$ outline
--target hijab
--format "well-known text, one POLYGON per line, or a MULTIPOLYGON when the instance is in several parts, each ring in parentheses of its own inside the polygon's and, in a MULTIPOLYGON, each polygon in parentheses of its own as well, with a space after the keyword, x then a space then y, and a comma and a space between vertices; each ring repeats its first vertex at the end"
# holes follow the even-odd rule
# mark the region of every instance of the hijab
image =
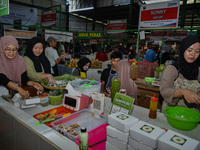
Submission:
POLYGON ((89 68, 91 65, 91 62, 88 58, 84 57, 80 59, 77 64, 79 69, 80 69, 80 72, 87 72, 82 68, 88 63, 90 63, 90 64, 89 68))
POLYGON ((116 73, 117 71, 118 76, 120 79, 120 89, 126 89, 126 92, 128 96, 135 98, 135 100, 137 100, 138 90, 137 86, 134 81, 130 78, 130 65, 128 61, 126 60, 122 60, 120 61, 119 61, 116 68, 116 73))
POLYGON ((174 65, 179 72, 180 73, 187 79, 189 80, 193 80, 197 79, 199 70, 198 69, 197 61, 196 59, 193 63, 189 63, 185 60, 184 56, 184 52, 192 45, 198 42, 200 42, 200 40, 195 36, 187 36, 187 37, 183 39, 180 45, 179 56, 177 61, 173 64, 171 65, 174 65))
POLYGON ((33 61, 34 65, 35 68, 37 72, 42 72, 42 68, 41 65, 43 66, 45 73, 50 73, 50 64, 48 59, 46 58, 44 50, 44 44, 42 39, 38 37, 34 37, 31 39, 30 40, 28 44, 27 49, 25 53, 25 56, 27 56, 33 61), (37 44, 38 43, 42 43, 43 47, 43 52, 39 55, 41 56, 35 56, 35 54, 33 52, 33 48, 35 44, 37 44))
POLYGON ((6 47, 7 47, 12 44, 16 45, 17 49, 19 48, 18 41, 12 36, 2 36, 0 40, 0 73, 4 74, 6 77, 19 85, 21 85, 21 75, 26 71, 26 67, 24 58, 19 55, 18 52, 17 52, 15 57, 12 59, 7 58, 4 51, 6 47))

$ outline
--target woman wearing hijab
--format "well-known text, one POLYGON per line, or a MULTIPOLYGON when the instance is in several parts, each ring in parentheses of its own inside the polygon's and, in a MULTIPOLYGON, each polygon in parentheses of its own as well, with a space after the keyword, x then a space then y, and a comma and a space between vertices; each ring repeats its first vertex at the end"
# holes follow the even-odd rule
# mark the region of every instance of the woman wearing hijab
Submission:
POLYGON ((19 55, 18 52, 19 44, 18 46, 18 41, 12 36, 3 36, 5 37, 1 37, 0 42, 0 84, 18 92, 22 97, 26 99, 29 98, 29 93, 19 86, 23 85, 27 85, 32 86, 39 91, 39 90, 43 91, 43 87, 39 84, 35 82, 29 80, 27 76, 26 68, 24 58, 19 55))
POLYGON ((48 78, 50 84, 53 83, 55 83, 55 79, 54 78, 50 73, 50 65, 49 61, 46 57, 44 51, 44 46, 43 41, 42 39, 38 37, 35 37, 31 39, 28 44, 27 49, 25 53, 25 57, 24 58, 26 63, 27 73, 30 80, 34 81, 39 82, 43 79, 48 78))
POLYGON ((135 98, 135 102, 133 103, 137 104, 137 102, 138 88, 134 81, 130 78, 130 65, 128 61, 126 60, 122 60, 118 62, 116 69, 117 74, 120 79, 120 89, 126 89, 126 94, 131 97, 135 98))
POLYGON ((180 47, 178 60, 173 64, 168 66, 167 67, 164 71, 163 76, 161 80, 160 91, 164 99, 162 106, 162 110, 163 112, 165 108, 169 106, 177 106, 175 105, 187 107, 200 111, 200 85, 199 80, 200 82, 200 71, 198 66, 196 63, 196 61, 199 56, 200 52, 200 40, 195 36, 188 36, 182 40, 180 47))
POLYGON ((81 58, 78 62, 77 65, 79 66, 72 71, 72 76, 80 76, 82 78, 86 78, 86 71, 90 68, 91 64, 91 62, 88 58, 84 57, 85 58, 81 58))

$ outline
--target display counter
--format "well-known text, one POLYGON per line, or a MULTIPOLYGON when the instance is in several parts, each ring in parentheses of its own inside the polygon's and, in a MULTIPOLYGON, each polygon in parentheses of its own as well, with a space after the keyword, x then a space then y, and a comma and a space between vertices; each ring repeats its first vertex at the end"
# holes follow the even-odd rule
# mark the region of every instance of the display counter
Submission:
POLYGON ((154 86, 149 83, 146 83, 144 79, 137 78, 137 80, 134 80, 138 87, 139 93, 138 101, 138 105, 143 107, 148 108, 150 107, 150 101, 151 97, 154 97, 152 96, 156 95, 154 96, 158 98, 158 109, 161 109, 162 104, 163 100, 163 99, 160 93, 159 88, 158 86, 154 86))
MULTIPOLYGON (((54 108, 59 106, 51 106, 43 107, 39 105, 33 108, 25 109, 22 110, 19 108, 1 98, 0 99, 0 139, 0 150, 15 149, 27 149, 32 150, 30 149, 37 150, 42 149, 55 150, 59 149, 68 150, 78 150, 79 148, 77 144, 66 137, 62 135, 53 129, 43 124, 36 126, 35 123, 39 122, 32 116, 35 114, 54 108)), ((200 124, 194 129, 190 131, 185 131, 176 129, 169 125, 166 118, 164 114, 158 112, 156 119, 151 119, 148 117, 149 111, 148 109, 134 105, 131 115, 140 119, 141 120, 160 127, 162 128, 169 129, 187 136, 200 141, 200 124)), ((104 115, 107 119, 112 104, 109 97, 105 99, 104 115)))

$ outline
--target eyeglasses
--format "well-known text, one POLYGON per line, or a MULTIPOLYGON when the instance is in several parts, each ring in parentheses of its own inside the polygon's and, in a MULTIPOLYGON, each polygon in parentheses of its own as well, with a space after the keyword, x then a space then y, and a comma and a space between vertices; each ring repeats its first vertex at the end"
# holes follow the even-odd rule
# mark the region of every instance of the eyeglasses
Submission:
POLYGON ((7 53, 12 53, 10 52, 16 53, 19 51, 15 48, 16 49, 6 48, 5 51, 7 53))

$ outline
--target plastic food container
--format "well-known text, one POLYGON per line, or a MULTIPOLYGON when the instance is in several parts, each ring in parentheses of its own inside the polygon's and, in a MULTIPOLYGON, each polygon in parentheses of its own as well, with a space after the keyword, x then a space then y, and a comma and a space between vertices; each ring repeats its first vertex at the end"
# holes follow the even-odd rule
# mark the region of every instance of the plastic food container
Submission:
POLYGON ((167 107, 164 111, 165 115, 166 113, 167 119, 170 125, 178 129, 185 130, 191 130, 195 128, 198 124, 199 121, 200 123, 200 113, 192 109, 184 107, 176 106, 174 107, 167 107))
POLYGON ((40 98, 40 102, 41 106, 45 107, 49 105, 49 99, 47 95, 46 97, 42 97, 40 98))
POLYGON ((58 105, 62 104, 62 102, 63 94, 56 96, 47 95, 49 96, 49 104, 52 105, 58 105))
POLYGON ((75 89, 79 91, 83 94, 90 96, 91 96, 91 93, 94 92, 100 92, 101 83, 98 81, 96 81, 93 83, 88 87, 83 87, 84 84, 88 84, 93 80, 84 79, 86 80, 80 80, 72 81, 71 84, 73 87, 75 89))
POLYGON ((96 114, 91 111, 87 109, 85 109, 78 112, 72 114, 59 120, 52 122, 51 124, 53 128, 54 129, 62 134, 66 136, 70 139, 75 141, 75 139, 79 136, 80 130, 81 127, 85 127, 87 128, 87 132, 91 131, 92 129, 96 128, 101 125, 106 123, 107 121, 102 115, 96 114))

